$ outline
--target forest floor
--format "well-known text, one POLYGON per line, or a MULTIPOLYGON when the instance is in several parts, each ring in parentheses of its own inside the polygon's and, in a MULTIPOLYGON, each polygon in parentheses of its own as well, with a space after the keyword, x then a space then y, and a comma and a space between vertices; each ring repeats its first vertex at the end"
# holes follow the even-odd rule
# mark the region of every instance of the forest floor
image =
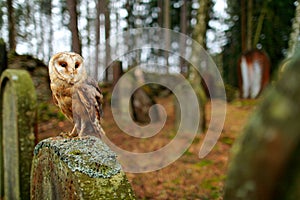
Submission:
MULTIPOLYGON (((218 141, 211 152, 203 159, 198 158, 199 150, 205 134, 197 134, 192 144, 184 154, 177 160, 165 168, 152 172, 135 174, 127 172, 127 176, 135 192, 138 199, 160 200, 175 199, 187 199, 194 200, 198 199, 203 200, 222 199, 224 185, 231 147, 236 139, 242 131, 246 123, 248 118, 256 107, 257 101, 245 100, 236 100, 227 104, 227 109, 226 118, 223 131, 218 141)), ((127 135, 120 130, 115 123, 108 103, 104 108, 104 120, 103 127, 108 137, 115 145, 132 152, 148 152, 156 150, 162 147, 170 142, 176 133, 173 124, 174 118, 173 99, 170 95, 169 97, 157 99, 158 103, 164 106, 168 116, 166 123, 162 131, 150 139, 138 139, 127 135)), ((56 136, 63 131, 71 131, 72 125, 65 119, 55 117, 39 124, 39 140, 52 136, 56 136)), ((210 102, 206 107, 207 116, 206 120, 210 120, 210 102)))

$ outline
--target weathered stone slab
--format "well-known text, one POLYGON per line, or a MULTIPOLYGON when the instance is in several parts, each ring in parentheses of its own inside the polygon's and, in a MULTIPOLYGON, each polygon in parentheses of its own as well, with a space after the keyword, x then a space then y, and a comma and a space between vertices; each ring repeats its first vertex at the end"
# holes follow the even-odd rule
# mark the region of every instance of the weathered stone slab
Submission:
POLYGON ((36 95, 32 80, 31 79, 29 74, 24 70, 16 70, 8 69, 3 72, 0 82, 1 84, 1 95, 0 102, 1 110, 0 131, 0 198, 9 199, 30 199, 30 177, 31 163, 33 155, 33 151, 35 144, 35 134, 34 136, 36 121, 36 95))
POLYGON ((63 138, 59 137, 51 138, 41 141, 36 147, 34 151, 34 157, 32 165, 31 186, 31 200, 56 199, 101 199, 105 200, 116 199, 135 199, 135 196, 126 176, 116 158, 116 154, 110 150, 108 146, 98 138, 92 136, 88 136, 83 138, 63 138))

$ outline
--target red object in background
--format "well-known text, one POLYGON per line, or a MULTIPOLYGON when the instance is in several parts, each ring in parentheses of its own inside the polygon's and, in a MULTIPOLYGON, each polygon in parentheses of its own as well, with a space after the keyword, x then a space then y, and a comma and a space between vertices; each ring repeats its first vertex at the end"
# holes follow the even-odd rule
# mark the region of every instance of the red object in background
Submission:
POLYGON ((258 97, 262 90, 266 87, 269 82, 270 76, 270 61, 266 53, 263 51, 255 49, 256 50, 251 50, 244 53, 242 55, 238 62, 238 73, 239 83, 240 97, 243 98, 249 98, 253 99, 258 97))

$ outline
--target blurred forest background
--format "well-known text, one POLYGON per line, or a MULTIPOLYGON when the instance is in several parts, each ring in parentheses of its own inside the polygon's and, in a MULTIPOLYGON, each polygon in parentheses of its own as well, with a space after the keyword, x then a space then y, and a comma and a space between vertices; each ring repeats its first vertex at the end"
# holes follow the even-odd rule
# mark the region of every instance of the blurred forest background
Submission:
MULTIPOLYGON (((102 76, 103 70, 110 57, 111 46, 120 45, 130 45, 123 41, 112 41, 106 40, 112 35, 120 34, 125 31, 133 28, 152 27, 162 27, 186 34, 196 40, 214 57, 226 83, 237 87, 237 61, 242 52, 255 48, 262 49, 269 55, 272 64, 271 72, 276 71, 278 65, 283 58, 287 57, 298 37, 292 36, 292 24, 296 22, 295 11, 300 2, 293 0, 208 0, 85 0, 35 0, 31 1, 17 0, 0 1, 0 36, 8 45, 9 51, 21 54, 29 54, 47 63, 52 54, 58 51, 74 51, 80 53, 85 57, 89 72, 95 75, 97 79, 109 81, 109 72, 102 76)), ((134 56, 128 56, 127 60, 123 60, 123 67, 126 68, 134 65, 142 54, 135 52, 134 56)), ((184 63, 179 60, 164 61, 164 63, 169 62, 175 72, 184 71, 184 63)), ((188 50, 189 44, 181 44, 177 41, 171 41, 170 47, 176 49, 180 45, 184 45, 188 50)), ((163 53, 160 60, 164 60, 163 53)), ((148 60, 152 58, 148 56, 148 60)))
MULTIPOLYGON (((48 72, 46 66, 51 56, 58 51, 74 51, 82 54, 85 59, 87 69, 90 75, 94 75, 97 80, 111 83, 113 78, 112 70, 103 71, 110 63, 110 56, 116 52, 133 44, 121 37, 115 37, 109 40, 112 36, 119 35, 134 28, 157 27, 167 28, 188 35, 203 46, 212 57, 220 70, 225 86, 228 98, 231 90, 233 96, 237 97, 238 77, 237 67, 239 58, 243 52, 253 49, 261 49, 267 53, 271 62, 271 77, 275 78, 282 61, 292 56, 296 50, 299 39, 300 21, 300 9, 299 0, 116 0, 0 0, 0 38, 6 45, 9 67, 13 68, 17 64, 26 69, 31 73, 37 92, 39 103, 39 108, 38 140, 57 135, 63 131, 71 130, 73 125, 65 119, 56 106, 52 105, 51 93, 49 87, 48 72), (40 59, 32 62, 32 57, 40 59), (15 56, 18 54, 26 56, 15 56)), ((220 138, 211 153, 203 159, 199 159, 198 152, 205 134, 197 134, 191 146, 180 159, 163 169, 151 173, 135 174, 126 173, 139 199, 222 199, 224 184, 227 174, 227 168, 229 157, 229 152, 235 140, 241 133, 250 115, 261 98, 253 100, 245 100, 235 99, 227 105, 226 120, 220 138)), ((110 139, 118 146, 133 152, 147 152, 156 150, 169 143, 172 138, 176 135, 174 126, 175 116, 173 96, 160 94, 150 91, 158 104, 164 105, 168 118, 164 127, 161 132, 148 140, 133 138, 123 133, 114 121, 109 104, 109 98, 110 88, 103 88, 105 98, 103 127, 110 139)), ((180 73, 187 75, 193 70, 184 59, 180 59, 178 55, 167 57, 164 51, 147 50, 147 44, 141 44, 140 50, 133 51, 120 58, 124 70, 149 62, 157 65, 142 65, 145 71, 164 73, 180 73)), ((192 49, 190 40, 183 43, 179 41, 162 41, 171 48, 173 52, 179 52, 180 48, 191 54, 192 49)), ((203 103, 207 112, 204 121, 210 122, 210 103, 203 103)))

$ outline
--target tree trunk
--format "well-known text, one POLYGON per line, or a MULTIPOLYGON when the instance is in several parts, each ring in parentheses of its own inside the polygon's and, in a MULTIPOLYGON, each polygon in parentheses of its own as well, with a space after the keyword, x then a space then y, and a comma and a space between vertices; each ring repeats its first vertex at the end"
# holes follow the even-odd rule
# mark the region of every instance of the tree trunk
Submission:
POLYGON ((288 53, 287 57, 292 57, 295 52, 295 51, 299 45, 298 46, 298 41, 300 26, 300 1, 298 0, 298 4, 296 8, 295 15, 295 17, 293 21, 292 27, 292 31, 290 35, 289 44, 288 53))
POLYGON ((242 52, 245 52, 246 50, 246 11, 245 0, 241 0, 241 36, 242 52))
POLYGON ((15 52, 16 48, 16 35, 15 24, 15 20, 13 4, 13 0, 7 0, 8 18, 9 35, 9 51, 11 52, 15 52))
MULTIPOLYGON (((164 6, 164 28, 169 29, 170 29, 170 0, 165 0, 164 3, 165 3, 164 6)), ((165 47, 167 50, 170 49, 171 42, 170 39, 171 41, 170 35, 168 31, 166 31, 165 34, 165 43, 166 47, 165 47)), ((166 68, 167 73, 169 73, 169 64, 168 60, 169 56, 169 52, 167 51, 165 51, 166 68)))
MULTIPOLYGON (((187 23, 188 25, 187 16, 187 4, 184 0, 180 10, 180 25, 181 33, 186 35, 187 33, 187 23)), ((181 74, 186 75, 187 73, 187 63, 184 58, 180 57, 180 70, 181 74)), ((181 56, 184 56, 186 52, 185 50, 186 48, 186 42, 185 38, 180 37, 180 52, 181 56)))
MULTIPOLYGON (((34 20, 32 21, 34 28, 34 36, 38 44, 39 39, 38 28, 38 24, 37 20, 35 16, 34 15, 32 19, 34 20)), ((35 56, 38 57, 39 52, 39 48, 36 48, 35 51, 35 56)), ((36 9, 34 9, 34 12, 36 12, 36 9)))
POLYGON ((72 34, 72 43, 71 47, 72 51, 77 52, 75 53, 81 54, 81 44, 79 36, 78 25, 78 19, 77 21, 78 16, 76 6, 77 8, 77 0, 67 0, 67 8, 69 12, 70 17, 69 28, 72 34))
POLYGON ((105 50, 106 54, 105 69, 105 81, 108 81, 109 68, 108 67, 111 61, 111 50, 109 42, 110 40, 110 27, 111 29, 110 22, 110 9, 108 8, 109 4, 109 0, 106 0, 105 18, 105 50))
POLYGON ((199 0, 200 8, 199 6, 197 17, 197 23, 194 30, 194 38, 205 50, 206 48, 206 35, 208 19, 208 14, 210 2, 210 0, 199 0))
POLYGON ((41 57, 44 58, 45 56, 44 46, 45 44, 45 35, 43 34, 45 31, 43 24, 44 23, 43 20, 43 15, 40 11, 39 13, 39 19, 40 35, 39 50, 40 51, 38 51, 41 57))
POLYGON ((49 32, 48 43, 48 49, 49 47, 48 58, 50 59, 53 53, 53 49, 52 44, 53 38, 54 32, 53 34, 52 18, 52 1, 50 1, 49 4, 50 8, 49 9, 49 30, 50 34, 49 32))
MULTIPOLYGON (((199 6, 197 17, 197 23, 194 29, 193 36, 196 41, 205 49, 206 47, 205 42, 208 20, 209 22, 208 16, 211 0, 199 0, 200 8, 199 6)), ((205 127, 205 105, 207 100, 205 95, 204 90, 201 84, 201 77, 198 71, 192 66, 191 68, 190 66, 190 71, 189 78, 194 89, 197 95, 200 109, 200 111, 201 117, 200 115, 201 120, 199 123, 200 131, 203 131, 205 127)), ((201 55, 201 50, 196 47, 197 48, 193 47, 192 53, 193 51, 192 59, 197 59, 195 60, 199 61, 199 55, 201 55)), ((206 62, 208 61, 204 61, 202 62, 206 62)))
POLYGON ((163 27, 163 0, 158 0, 157 3, 158 1, 158 5, 157 5, 159 9, 158 21, 158 25, 161 27, 163 27))
POLYGON ((114 61, 111 65, 111 67, 113 70, 113 88, 119 80, 123 74, 122 62, 118 61, 114 61))
POLYGON ((99 58, 99 56, 100 50, 99 52, 100 38, 100 21, 101 7, 100 3, 101 5, 101 0, 98 0, 96 6, 96 18, 95 23, 96 35, 95 52, 95 67, 94 74, 96 81, 98 77, 99 58))
MULTIPOLYGON (((197 17, 197 23, 194 29, 193 36, 194 39, 205 49, 206 49, 206 43, 205 45, 206 40, 205 37, 206 39, 207 24, 209 20, 208 19, 208 14, 210 2, 212 0, 199 0, 200 8, 199 6, 197 17)), ((193 80, 195 83, 196 84, 200 84, 201 82, 201 78, 197 72, 198 71, 193 70, 193 66, 191 69, 191 76, 194 77, 193 80)), ((195 53, 196 52, 192 53, 195 54, 195 53)), ((193 55, 196 56, 198 55, 193 55)))
POLYGON ((261 32, 265 16, 267 13, 267 9, 268 1, 264 1, 264 3, 259 17, 258 20, 257 26, 255 34, 253 43, 253 47, 255 48, 259 41, 259 39, 261 32))
MULTIPOLYGON (((87 42, 86 44, 88 48, 87 49, 87 54, 91 56, 92 58, 92 54, 91 47, 92 49, 91 40, 91 25, 92 27, 91 23, 92 19, 90 17, 91 15, 89 6, 86 6, 86 19, 87 23, 85 28, 87 32, 87 34, 86 38, 87 42)), ((87 69, 89 74, 90 72, 91 74, 91 70, 92 70, 90 66, 91 66, 93 66, 93 65, 91 61, 93 59, 89 58, 91 59, 88 59, 88 63, 86 63, 86 66, 89 66, 87 69)))
POLYGON ((247 11, 247 44, 246 42, 247 48, 245 49, 250 50, 252 49, 252 35, 253 19, 252 21, 253 15, 253 0, 248 0, 247 11))

